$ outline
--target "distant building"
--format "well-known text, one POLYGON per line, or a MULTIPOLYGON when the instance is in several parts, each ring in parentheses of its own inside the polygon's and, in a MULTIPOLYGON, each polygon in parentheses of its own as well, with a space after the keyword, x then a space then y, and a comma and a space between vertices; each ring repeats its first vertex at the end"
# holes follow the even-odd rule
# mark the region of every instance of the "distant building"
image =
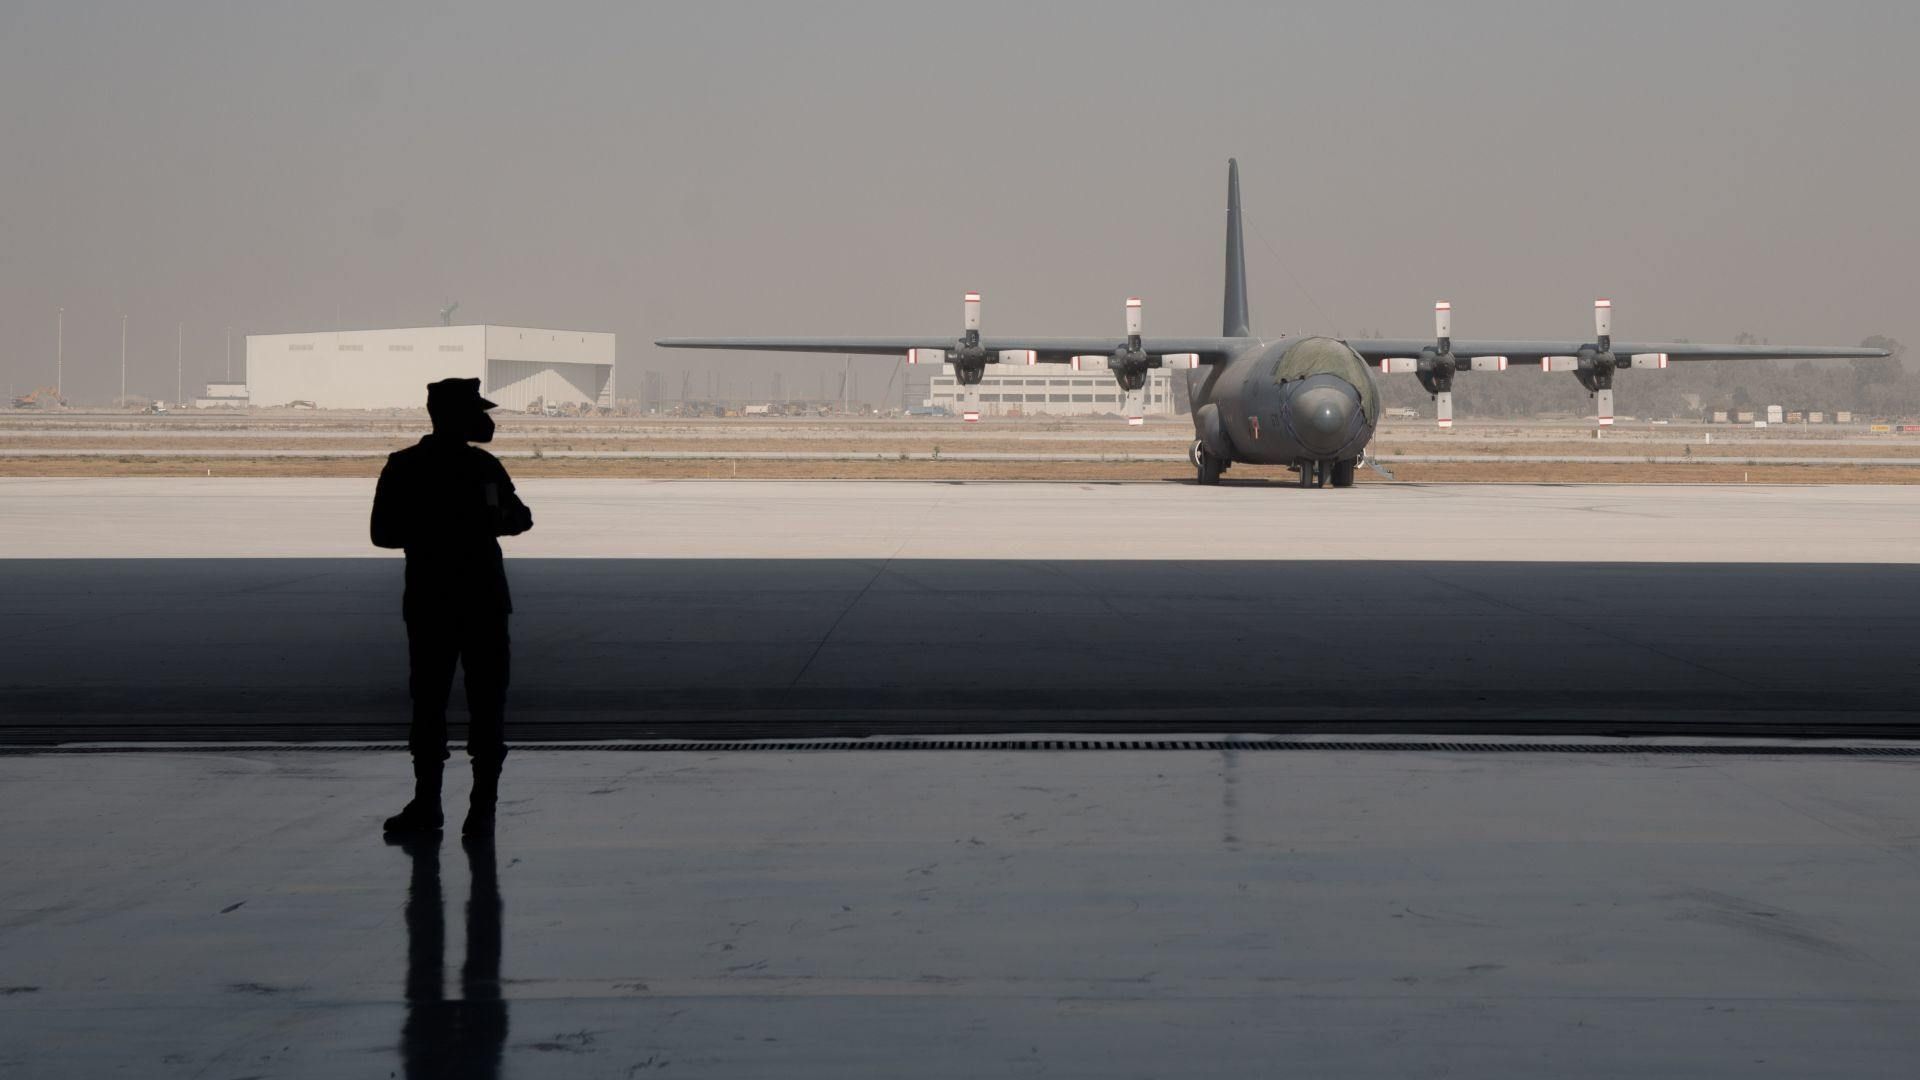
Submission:
POLYGON ((611 333, 484 325, 253 335, 246 337, 246 397, 254 406, 275 407, 298 403, 326 409, 423 408, 427 383, 450 377, 481 378, 483 394, 506 410, 525 411, 538 402, 545 406, 614 406, 615 336, 611 333))
MULTIPOLYGON (((960 413, 965 389, 977 389, 980 411, 985 415, 1080 415, 1122 412, 1124 395, 1110 372, 1076 372, 1064 365, 1012 365, 987 364, 982 382, 976 388, 962 388, 949 370, 932 376, 925 405, 960 413)), ((1162 369, 1150 371, 1146 392, 1146 414, 1170 415, 1177 411, 1175 393, 1185 394, 1184 386, 1176 389, 1172 371, 1162 369)))
POLYGON ((244 409, 249 403, 246 383, 228 382, 210 382, 205 385, 204 393, 195 399, 193 405, 198 408, 239 407, 244 409))

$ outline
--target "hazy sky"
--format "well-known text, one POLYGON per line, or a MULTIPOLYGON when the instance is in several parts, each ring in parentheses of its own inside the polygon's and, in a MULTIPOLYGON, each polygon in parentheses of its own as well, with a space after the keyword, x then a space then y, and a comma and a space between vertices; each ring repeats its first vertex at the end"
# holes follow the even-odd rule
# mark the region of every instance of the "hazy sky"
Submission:
MULTIPOLYGON (((1725 340, 1744 330, 1784 344, 1851 344, 1875 332, 1920 345, 1915 260, 1920 242, 1920 3, 956 5, 950 4, 46 3, 0 0, 0 373, 15 390, 53 381, 55 309, 65 306, 68 393, 101 401, 117 386, 120 314, 129 315, 130 391, 172 395, 175 323, 185 323, 187 384, 220 373, 225 326, 256 331, 429 324, 456 297, 462 320, 615 330, 625 393, 643 372, 721 366, 765 380, 778 363, 795 389, 841 362, 659 352, 652 337, 689 334, 958 332, 962 291, 983 290, 989 332, 1120 333, 1124 297, 1144 295, 1149 333, 1218 333, 1224 160, 1242 161, 1255 329, 1427 334, 1432 300, 1452 299, 1458 336, 1586 336, 1593 296, 1612 296, 1621 337, 1725 340)), ((885 380, 888 361, 864 360, 863 390, 885 380)))

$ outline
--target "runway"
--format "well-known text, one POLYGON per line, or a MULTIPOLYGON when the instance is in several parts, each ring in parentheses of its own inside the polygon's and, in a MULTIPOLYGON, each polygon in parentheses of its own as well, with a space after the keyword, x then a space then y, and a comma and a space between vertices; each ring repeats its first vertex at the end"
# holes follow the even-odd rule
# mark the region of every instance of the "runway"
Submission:
MULTIPOLYGON (((1438 732, 1910 736, 1919 693, 1920 501, 1900 488, 1378 486, 1342 491, 1176 485, 543 481, 522 486, 538 524, 508 547, 517 607, 511 721, 516 739, 741 737, 985 731, 1438 732)), ((364 541, 370 483, 326 480, 1 481, 0 682, 8 698, 0 738, 18 744, 134 740, 397 740, 407 717, 399 562, 364 541)))

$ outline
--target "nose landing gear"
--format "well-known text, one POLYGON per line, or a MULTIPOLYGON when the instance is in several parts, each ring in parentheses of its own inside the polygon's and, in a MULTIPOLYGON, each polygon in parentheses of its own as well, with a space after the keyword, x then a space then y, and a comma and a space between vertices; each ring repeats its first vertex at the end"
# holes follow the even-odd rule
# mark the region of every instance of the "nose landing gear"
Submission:
POLYGON ((1298 485, 1304 488, 1317 488, 1327 486, 1338 488, 1351 487, 1354 483, 1357 461, 1352 458, 1334 461, 1300 461, 1295 467, 1299 472, 1298 485))

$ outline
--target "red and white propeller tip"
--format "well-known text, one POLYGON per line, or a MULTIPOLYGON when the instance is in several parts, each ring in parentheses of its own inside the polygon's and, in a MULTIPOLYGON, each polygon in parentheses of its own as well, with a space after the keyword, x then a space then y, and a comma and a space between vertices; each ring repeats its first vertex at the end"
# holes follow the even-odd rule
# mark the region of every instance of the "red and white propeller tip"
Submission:
POLYGON ((964 299, 964 329, 968 331, 978 331, 981 327, 981 294, 977 292, 966 292, 964 299))
POLYGON ((1434 309, 1435 323, 1435 335, 1437 339, 1451 339, 1451 303, 1446 301, 1436 302, 1434 309))
POLYGON ((1142 308, 1143 302, 1140 297, 1131 297, 1126 300, 1126 332, 1131 337, 1139 337, 1142 333, 1142 308))
POLYGON ((1611 336, 1611 327, 1612 305, 1610 299, 1595 299, 1594 306, 1594 312, 1596 335, 1603 339, 1611 336))

